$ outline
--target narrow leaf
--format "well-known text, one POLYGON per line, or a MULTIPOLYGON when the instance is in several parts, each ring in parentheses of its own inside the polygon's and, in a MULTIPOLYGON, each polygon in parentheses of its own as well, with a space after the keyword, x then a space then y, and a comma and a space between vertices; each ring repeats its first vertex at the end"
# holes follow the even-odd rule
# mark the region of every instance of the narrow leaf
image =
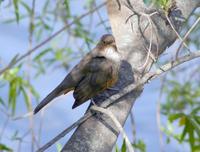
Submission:
POLYGON ((71 17, 70 7, 69 0, 64 0, 65 10, 66 8, 66 14, 68 18, 71 17))
POLYGON ((56 146, 57 151, 60 152, 61 152, 62 148, 62 145, 59 143, 57 143, 56 146))
POLYGON ((34 61, 41 59, 44 55, 53 50, 50 48, 48 48, 46 49, 40 53, 36 56, 35 55, 34 61))
POLYGON ((126 143, 124 138, 123 143, 121 148, 121 152, 126 152, 126 143))
POLYGON ((168 119, 169 119, 170 122, 172 122, 177 119, 181 117, 186 116, 182 113, 176 113, 178 114, 173 114, 169 115, 168 119))
POLYGON ((17 23, 19 23, 19 17, 20 19, 19 14, 19 9, 18 4, 19 0, 13 0, 15 13, 17 23))
POLYGON ((0 143, 0 151, 3 151, 12 152, 13 150, 5 145, 0 143))
POLYGON ((30 103, 29 98, 23 86, 20 86, 20 90, 21 90, 24 97, 25 102, 28 110, 31 110, 31 106, 30 103))

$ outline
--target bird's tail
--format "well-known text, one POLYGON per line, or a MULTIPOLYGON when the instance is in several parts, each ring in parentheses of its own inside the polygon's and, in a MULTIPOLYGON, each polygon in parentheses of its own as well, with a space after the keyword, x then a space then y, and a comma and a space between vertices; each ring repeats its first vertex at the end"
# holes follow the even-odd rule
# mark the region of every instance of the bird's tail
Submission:
POLYGON ((60 86, 57 87, 43 99, 37 106, 34 110, 34 114, 38 113, 41 109, 49 103, 55 98, 61 95, 61 94, 69 92, 70 91, 65 90, 60 86))

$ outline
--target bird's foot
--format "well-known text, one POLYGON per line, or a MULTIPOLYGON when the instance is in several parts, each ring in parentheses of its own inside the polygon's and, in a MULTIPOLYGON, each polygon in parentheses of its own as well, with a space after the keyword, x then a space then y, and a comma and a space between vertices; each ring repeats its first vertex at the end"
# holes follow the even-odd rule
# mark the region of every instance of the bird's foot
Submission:
POLYGON ((92 98, 91 100, 92 104, 98 107, 98 106, 92 98))
POLYGON ((120 89, 115 87, 110 87, 106 89, 109 89, 107 90, 114 91, 120 91, 120 89))
POLYGON ((93 109, 93 108, 97 107, 97 108, 101 106, 96 105, 96 103, 92 100, 90 101, 94 104, 93 105, 90 110, 91 112, 95 114, 95 116, 98 120, 102 120, 102 113, 93 109))

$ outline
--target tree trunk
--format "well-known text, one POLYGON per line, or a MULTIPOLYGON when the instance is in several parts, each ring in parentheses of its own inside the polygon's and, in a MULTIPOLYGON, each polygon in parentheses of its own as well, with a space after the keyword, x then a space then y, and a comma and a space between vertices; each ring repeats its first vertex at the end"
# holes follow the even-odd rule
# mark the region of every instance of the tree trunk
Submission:
MULTIPOLYGON (((119 80, 114 89, 108 90, 94 98, 94 100, 97 104, 101 104, 105 99, 121 90, 126 86, 132 83, 136 83, 141 78, 143 74, 149 71, 153 62, 153 58, 146 59, 148 55, 148 50, 151 50, 154 58, 158 58, 161 53, 175 41, 177 37, 175 33, 172 29, 164 14, 164 13, 157 12, 150 17, 153 24, 153 26, 147 26, 149 22, 148 17, 143 13, 150 14, 158 10, 154 8, 149 8, 147 9, 142 0, 130 0, 131 4, 129 6, 128 0, 108 0, 107 5, 108 12, 113 34, 116 40, 118 50, 123 54, 123 62, 120 69, 119 80), (151 42, 151 47, 148 46, 151 42), (133 15, 134 12, 137 15, 133 15)), ((119 134, 118 130, 110 119, 110 118, 104 115, 94 115, 78 127, 73 134, 62 150, 62 151, 73 152, 111 152, 119 134)), ((142 91, 142 88, 140 87, 119 99, 107 108, 109 110, 113 113, 123 126, 135 101, 142 91)), ((177 0, 171 7, 168 15, 176 30, 180 30, 184 22, 175 19, 178 17, 183 17, 187 19, 192 12, 200 5, 200 0, 177 0)))

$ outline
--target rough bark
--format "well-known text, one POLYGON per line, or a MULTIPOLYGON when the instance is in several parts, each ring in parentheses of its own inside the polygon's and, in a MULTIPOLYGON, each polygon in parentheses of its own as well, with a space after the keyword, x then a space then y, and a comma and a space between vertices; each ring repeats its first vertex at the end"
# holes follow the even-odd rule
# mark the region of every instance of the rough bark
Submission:
MULTIPOLYGON (((149 21, 146 16, 142 15, 141 16, 135 15, 127 21, 127 18, 134 13, 126 5, 128 0, 108 0, 107 5, 111 27, 117 43, 117 47, 123 56, 124 61, 121 66, 119 80, 115 87, 118 90, 108 90, 98 96, 94 99, 96 103, 101 104, 102 101, 111 95, 116 93, 126 86, 131 83, 136 83, 141 77, 144 72, 148 72, 154 60, 149 59, 144 69, 139 68, 144 65, 147 55, 147 49, 149 46, 152 27, 150 26, 146 27, 149 21)), ((73 152, 110 152, 115 144, 119 133, 117 129, 108 117, 101 115, 94 115, 78 127, 73 134, 62 150, 62 151, 73 152)), ((162 13, 159 13, 150 17, 153 22, 154 30, 152 40, 152 46, 151 51, 156 58, 177 39, 176 35, 162 13)), ((123 126, 135 101, 142 92, 142 88, 138 88, 121 98, 107 108, 116 116, 116 117, 123 126)), ((179 12, 172 9, 169 15, 169 17, 177 30, 179 30, 184 23, 176 20, 175 19, 174 15, 182 16, 187 19, 192 12, 200 5, 200 0, 176 0, 176 7, 179 8, 179 12)), ((141 12, 149 14, 155 11, 155 8, 147 9, 141 0, 130 0, 135 11, 141 13, 141 12)))

